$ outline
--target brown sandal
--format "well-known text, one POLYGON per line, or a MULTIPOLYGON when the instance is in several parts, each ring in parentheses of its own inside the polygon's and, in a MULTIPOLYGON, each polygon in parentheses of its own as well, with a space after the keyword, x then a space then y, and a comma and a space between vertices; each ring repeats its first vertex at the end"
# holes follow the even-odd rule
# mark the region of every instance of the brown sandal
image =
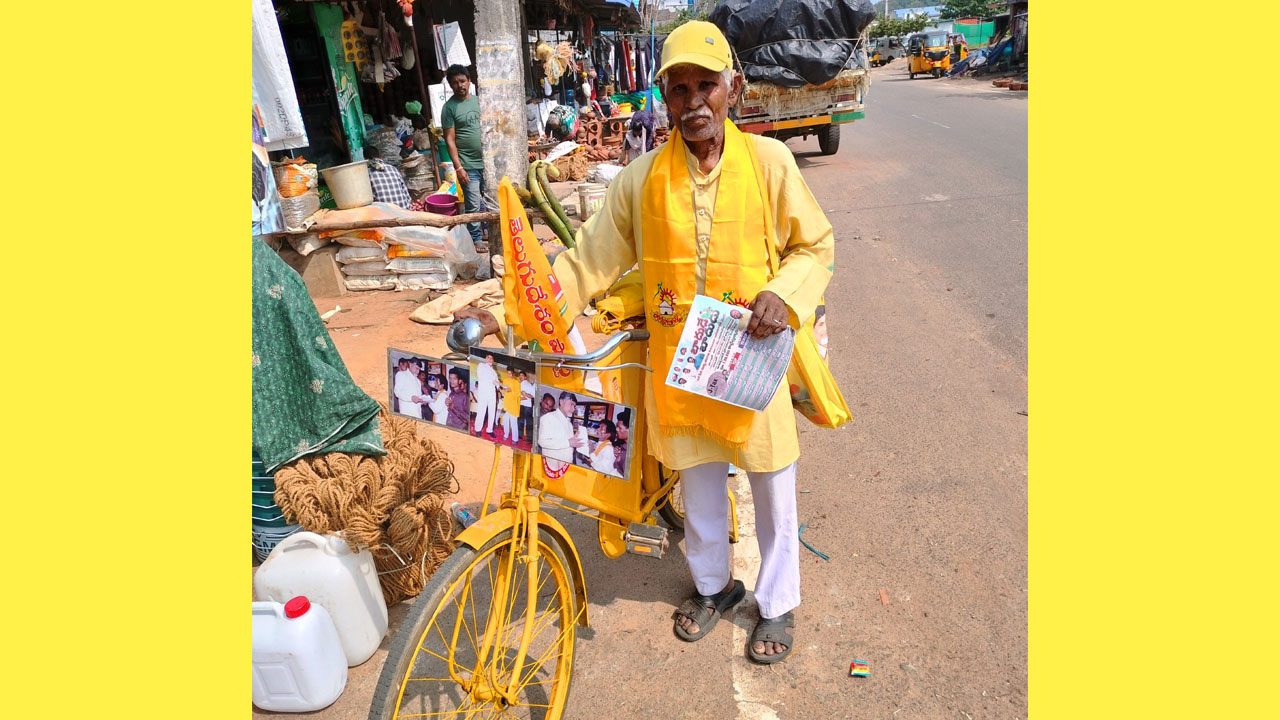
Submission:
POLYGON ((745 597, 745 587, 741 580, 735 580, 732 589, 709 596, 696 594, 683 602, 676 612, 676 616, 684 616, 699 626, 698 633, 689 633, 678 622, 674 623, 674 633, 684 641, 693 642, 706 635, 714 626, 722 614, 736 605, 745 597))
POLYGON ((792 636, 786 631, 795 627, 794 616, 792 612, 787 612, 781 616, 771 619, 760 618, 748 641, 747 650, 748 656, 754 661, 761 664, 769 664, 777 662, 785 658, 793 650, 794 642, 792 636), (755 642, 771 642, 785 645, 786 649, 781 652, 772 654, 757 654, 754 650, 753 646, 755 642))

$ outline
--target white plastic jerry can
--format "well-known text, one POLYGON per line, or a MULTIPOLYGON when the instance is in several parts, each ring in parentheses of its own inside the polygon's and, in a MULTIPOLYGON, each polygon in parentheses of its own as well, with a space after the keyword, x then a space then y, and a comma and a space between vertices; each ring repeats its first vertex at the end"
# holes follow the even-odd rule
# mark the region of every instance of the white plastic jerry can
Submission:
POLYGON ((327 610, 337 630, 348 666, 356 666, 368 660, 379 647, 388 627, 388 614, 371 552, 365 549, 353 554, 340 534, 323 535, 304 531, 293 534, 278 544, 253 576, 256 599, 283 602, 300 594, 327 610))
POLYGON ((252 610, 252 700, 254 705, 263 710, 283 712, 306 712, 322 709, 333 703, 343 692, 347 679, 347 665, 334 623, 323 607, 311 604, 306 597, 298 596, 283 604, 275 602, 254 602, 252 610))

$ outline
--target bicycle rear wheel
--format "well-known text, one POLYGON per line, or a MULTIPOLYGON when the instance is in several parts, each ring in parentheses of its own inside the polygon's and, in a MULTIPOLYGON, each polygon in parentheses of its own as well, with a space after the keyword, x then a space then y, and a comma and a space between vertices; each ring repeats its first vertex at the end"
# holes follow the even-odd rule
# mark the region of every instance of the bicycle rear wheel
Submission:
POLYGON ((567 700, 572 667, 577 611, 568 563, 557 543, 540 530, 532 568, 525 561, 525 548, 509 530, 476 550, 460 546, 438 570, 421 594, 393 642, 376 689, 369 716, 371 720, 389 720, 406 717, 445 718, 528 718, 532 720, 559 720, 567 700), (526 619, 531 619, 531 636, 518 678, 513 674, 524 633, 526 619), (530 572, 535 573, 536 598, 530 604, 526 585, 530 572), (491 649, 482 653, 488 636, 491 649), (515 676, 514 690, 506 690, 515 676))
MULTIPOLYGON (((685 524, 684 507, 680 483, 678 480, 670 491, 658 504, 658 511, 663 520, 674 530, 684 531, 685 524)), ((678 474, 678 471, 669 470, 659 463, 660 482, 664 483, 674 474, 678 474)))

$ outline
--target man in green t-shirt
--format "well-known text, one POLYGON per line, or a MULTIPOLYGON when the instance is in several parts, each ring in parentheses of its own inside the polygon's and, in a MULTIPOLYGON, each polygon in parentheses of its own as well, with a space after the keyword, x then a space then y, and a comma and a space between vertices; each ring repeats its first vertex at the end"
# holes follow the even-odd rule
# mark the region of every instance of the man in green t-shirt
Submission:
MULTIPOLYGON (((485 191, 483 161, 481 146, 480 109, 477 98, 470 91, 470 79, 465 67, 455 64, 446 70, 446 80, 453 91, 453 97, 446 101, 441 116, 441 121, 448 149, 464 194, 464 212, 483 212, 486 208, 483 196, 485 191)), ((469 223, 468 228, 474 243, 483 240, 480 223, 469 223)))

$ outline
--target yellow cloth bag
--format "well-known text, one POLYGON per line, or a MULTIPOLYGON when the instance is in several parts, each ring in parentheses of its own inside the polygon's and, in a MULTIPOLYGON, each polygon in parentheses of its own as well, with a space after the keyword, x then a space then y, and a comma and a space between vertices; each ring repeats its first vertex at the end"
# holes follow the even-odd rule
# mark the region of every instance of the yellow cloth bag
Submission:
MULTIPOLYGON (((836 428, 852 419, 851 413, 828 366, 826 352, 820 346, 815 333, 815 318, 803 319, 796 336, 791 363, 788 369, 787 378, 793 406, 807 419, 820 427, 836 428)), ((779 261, 775 252, 774 226, 769 205, 764 203, 767 250, 771 277, 777 274, 779 261)), ((753 143, 749 143, 751 159, 756 172, 758 185, 763 188, 764 184, 753 143)), ((823 333, 825 337, 825 303, 817 309, 822 313, 823 333)))
POLYGON ((812 320, 797 333, 793 354, 787 377, 793 405, 805 417, 819 427, 836 428, 853 418, 829 368, 826 356, 822 353, 816 338, 812 320))
POLYGON ((606 334, 618 331, 624 320, 645 314, 644 293, 639 272, 628 272, 612 285, 604 297, 596 302, 595 307, 597 313, 592 319, 592 329, 597 333, 606 334))

